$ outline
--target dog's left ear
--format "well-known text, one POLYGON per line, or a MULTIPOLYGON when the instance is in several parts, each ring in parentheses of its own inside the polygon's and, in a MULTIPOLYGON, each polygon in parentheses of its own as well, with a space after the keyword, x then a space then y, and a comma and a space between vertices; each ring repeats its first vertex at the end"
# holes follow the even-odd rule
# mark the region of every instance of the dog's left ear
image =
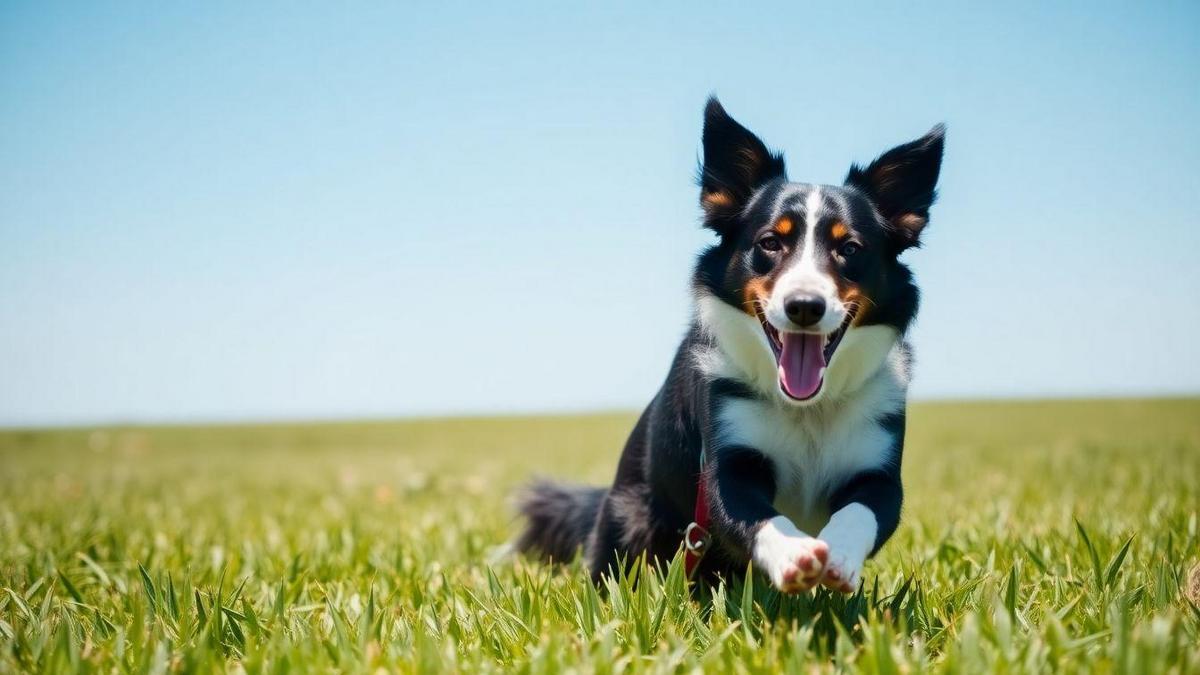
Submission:
POLYGON ((879 212, 888 222, 897 253, 911 247, 919 245, 919 236, 928 221, 930 208, 936 198, 936 187, 943 155, 945 127, 940 123, 919 139, 893 148, 882 155, 865 168, 853 164, 844 183, 863 191, 874 203, 879 212))
POLYGON ((731 117, 715 97, 711 97, 706 105, 702 140, 704 156, 699 178, 701 193, 700 200, 705 212, 706 226, 725 236, 731 231, 742 209, 755 190, 767 182, 786 175, 782 155, 772 153, 758 137, 731 117))

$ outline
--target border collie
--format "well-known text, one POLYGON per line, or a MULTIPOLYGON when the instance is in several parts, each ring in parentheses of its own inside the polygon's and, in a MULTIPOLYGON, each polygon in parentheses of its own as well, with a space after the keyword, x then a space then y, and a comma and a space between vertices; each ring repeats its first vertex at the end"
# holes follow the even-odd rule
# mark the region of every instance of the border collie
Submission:
POLYGON ((523 553, 557 561, 569 561, 581 547, 594 581, 645 554, 651 560, 670 560, 683 545, 689 574, 709 582, 744 571, 749 560, 782 592, 804 591, 819 585, 847 593, 857 589, 864 564, 897 529, 902 504, 901 466, 910 357, 904 336, 918 309, 918 291, 910 271, 897 257, 918 243, 935 197, 943 150, 944 126, 892 149, 865 167, 852 165, 842 186, 788 182, 783 160, 711 98, 705 110, 700 200, 706 225, 719 239, 699 255, 692 279, 695 301, 694 320, 676 354, 664 384, 641 416, 627 441, 610 489, 537 483, 524 494, 519 505, 528 523, 515 545, 523 553))

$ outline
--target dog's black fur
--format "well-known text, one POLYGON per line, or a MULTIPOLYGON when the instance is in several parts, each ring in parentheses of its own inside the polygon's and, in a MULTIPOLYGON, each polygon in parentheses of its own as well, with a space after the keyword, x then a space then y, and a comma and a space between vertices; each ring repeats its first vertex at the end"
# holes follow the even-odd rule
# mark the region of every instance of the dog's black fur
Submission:
MULTIPOLYGON (((705 480, 711 505, 713 544, 698 573, 706 578, 743 571, 749 559, 773 569, 773 550, 757 538, 760 531, 783 512, 797 524, 820 524, 853 502, 869 508, 877 525, 870 556, 891 536, 899 521, 902 497, 900 462, 904 436, 907 345, 901 341, 917 311, 918 293, 910 271, 896 256, 916 244, 933 202, 942 155, 943 129, 939 126, 924 137, 892 149, 866 167, 852 166, 842 187, 787 183, 783 158, 728 115, 714 97, 706 106, 700 184, 706 224, 719 240, 700 254, 692 277, 699 308, 661 388, 637 422, 625 446, 611 488, 565 487, 543 482, 530 487, 520 503, 528 524, 516 543, 519 551, 567 562, 582 548, 588 568, 597 581, 624 559, 632 561, 641 554, 667 561, 679 551, 683 530, 692 521, 698 483, 705 480), (762 323, 761 347, 773 346, 779 360, 779 333, 765 315, 772 289, 797 263, 805 245, 812 257, 809 268, 828 278, 850 313, 825 352, 840 355, 821 373, 832 381, 855 369, 877 368, 857 390, 850 383, 829 394, 824 378, 812 398, 798 400, 783 386, 752 374, 770 366, 768 349, 757 355, 747 327, 755 317, 762 323), (795 438, 813 439, 810 455, 784 447, 757 447, 746 439, 774 437, 766 426, 777 415, 781 425, 794 425, 795 438), (864 337, 840 354, 839 340, 869 334, 872 326, 890 327, 895 343, 868 349, 864 337), (845 466, 819 453, 854 452, 855 443, 879 443, 887 442, 845 466), (827 447, 822 429, 845 427, 848 439, 827 447), (804 472, 828 471, 826 465, 840 467, 830 475, 809 479, 804 472), (794 507, 797 486, 805 486, 804 509, 794 507), (869 386, 889 394, 880 403, 869 397, 869 386), (708 460, 701 473, 702 448, 708 460)), ((843 591, 851 579, 834 579, 843 591)), ((782 331, 803 330, 789 324, 782 331)))

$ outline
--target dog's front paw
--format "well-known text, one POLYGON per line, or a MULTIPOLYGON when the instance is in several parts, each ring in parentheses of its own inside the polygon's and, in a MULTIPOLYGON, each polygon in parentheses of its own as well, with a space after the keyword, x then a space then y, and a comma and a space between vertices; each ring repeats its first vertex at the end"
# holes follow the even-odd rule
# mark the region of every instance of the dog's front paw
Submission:
POLYGON ((834 514, 819 535, 820 539, 828 543, 830 551, 828 562, 821 583, 832 590, 851 594, 857 589, 865 561, 874 544, 878 530, 877 521, 872 511, 860 503, 851 503, 834 514))
POLYGON ((773 519, 762 526, 756 537, 753 557, 756 563, 780 592, 793 593, 809 590, 822 581, 829 555, 829 547, 825 542, 799 532, 789 521, 777 522, 773 519))
POLYGON ((772 582, 779 591, 786 593, 794 593, 810 590, 820 582, 825 571, 829 550, 826 543, 812 537, 802 537, 788 542, 769 574, 772 582))
POLYGON ((829 589, 846 593, 852 593, 857 589, 861 575, 864 561, 860 559, 856 560, 835 549, 830 550, 820 582, 829 589))

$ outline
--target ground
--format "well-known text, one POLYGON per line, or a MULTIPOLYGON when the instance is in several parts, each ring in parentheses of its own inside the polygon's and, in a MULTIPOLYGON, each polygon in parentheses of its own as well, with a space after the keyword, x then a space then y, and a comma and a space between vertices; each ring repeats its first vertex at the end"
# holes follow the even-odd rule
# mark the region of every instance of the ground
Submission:
POLYGON ((631 415, 224 427, 121 428, 0 432, 0 672, 280 671, 651 671, 1046 672, 1200 672, 1200 537, 1200 400, 919 404, 911 410, 904 470, 908 498, 900 531, 866 569, 864 589, 849 598, 820 592, 783 599, 754 576, 691 599, 678 566, 593 588, 580 568, 488 560, 517 529, 507 497, 533 473, 597 483, 610 479, 631 415))

